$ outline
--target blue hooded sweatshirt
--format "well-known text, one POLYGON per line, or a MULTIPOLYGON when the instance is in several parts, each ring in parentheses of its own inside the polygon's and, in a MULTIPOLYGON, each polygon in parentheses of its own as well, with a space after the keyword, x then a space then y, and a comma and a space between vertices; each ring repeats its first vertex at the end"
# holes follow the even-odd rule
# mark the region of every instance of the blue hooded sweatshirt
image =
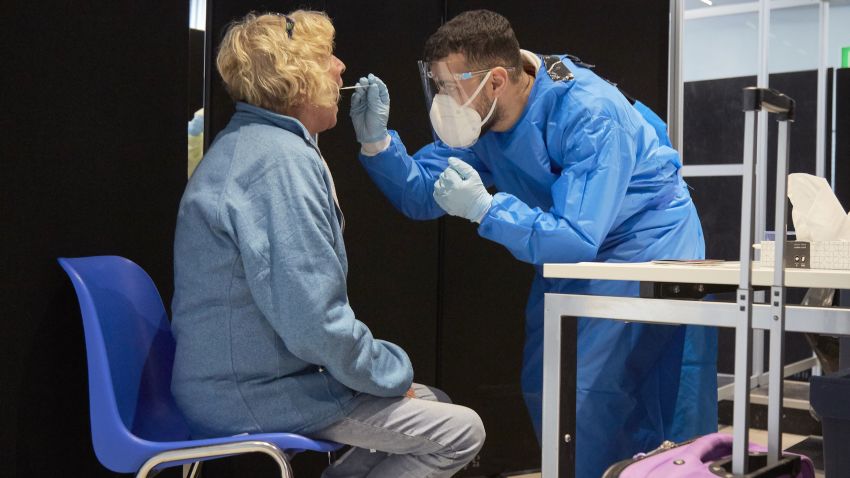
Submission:
POLYGON ((412 383, 413 371, 408 356, 400 347, 374 338, 366 325, 356 319, 347 299, 347 262, 341 227, 342 215, 336 203, 331 175, 307 130, 295 119, 240 102, 228 126, 220 133, 189 182, 180 203, 175 240, 175 289, 172 325, 177 344, 171 389, 196 438, 265 432, 311 433, 342 419, 353 407, 352 397, 361 392, 383 397, 403 396, 412 383))

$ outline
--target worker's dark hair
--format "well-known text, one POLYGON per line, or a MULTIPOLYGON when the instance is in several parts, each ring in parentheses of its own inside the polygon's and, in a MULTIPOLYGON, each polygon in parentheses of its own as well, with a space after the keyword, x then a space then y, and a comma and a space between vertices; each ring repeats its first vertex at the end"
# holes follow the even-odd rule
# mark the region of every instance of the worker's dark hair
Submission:
POLYGON ((424 60, 428 62, 440 60, 453 53, 460 53, 464 55, 470 67, 484 69, 499 66, 515 68, 510 72, 511 79, 516 82, 522 74, 522 63, 519 45, 511 25, 503 15, 487 10, 471 10, 459 14, 443 25, 425 41, 424 60))

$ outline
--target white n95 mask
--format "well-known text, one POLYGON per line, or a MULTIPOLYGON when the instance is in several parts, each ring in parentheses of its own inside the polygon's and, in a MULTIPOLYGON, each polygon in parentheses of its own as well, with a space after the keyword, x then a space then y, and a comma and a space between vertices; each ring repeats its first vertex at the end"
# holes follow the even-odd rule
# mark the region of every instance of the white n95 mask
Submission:
POLYGON ((477 140, 481 132, 481 128, 491 117, 495 109, 497 98, 495 98, 487 115, 483 120, 477 111, 469 105, 473 102, 487 82, 491 74, 489 71, 471 97, 465 103, 460 104, 450 95, 442 93, 434 95, 429 114, 431 123, 436 133, 443 142, 450 147, 461 148, 472 146, 477 140))

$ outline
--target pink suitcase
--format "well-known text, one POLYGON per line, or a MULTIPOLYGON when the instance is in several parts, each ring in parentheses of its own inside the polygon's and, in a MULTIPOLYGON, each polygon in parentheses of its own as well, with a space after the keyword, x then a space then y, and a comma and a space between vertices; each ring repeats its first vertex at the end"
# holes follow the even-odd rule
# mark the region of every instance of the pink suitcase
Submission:
MULTIPOLYGON (((603 478, 664 478, 675 477, 714 478, 731 476, 732 435, 715 433, 676 445, 671 442, 664 442, 658 449, 646 454, 640 454, 631 459, 615 463, 604 473, 603 478)), ((766 449, 758 445, 749 443, 750 460, 758 471, 742 477, 765 478, 815 478, 814 465, 808 457, 798 455, 788 454, 773 467, 762 467, 758 461, 762 461, 766 464, 766 449)))

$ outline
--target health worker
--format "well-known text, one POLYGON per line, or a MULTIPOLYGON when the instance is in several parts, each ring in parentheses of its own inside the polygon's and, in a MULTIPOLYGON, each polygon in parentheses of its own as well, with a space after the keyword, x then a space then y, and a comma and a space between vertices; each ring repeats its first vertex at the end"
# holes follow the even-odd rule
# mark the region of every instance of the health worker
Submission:
MULTIPOLYGON (((679 154, 671 148, 664 123, 647 106, 631 101, 614 86, 568 55, 545 56, 522 50, 507 19, 491 11, 465 11, 442 26, 427 40, 420 68, 436 140, 410 156, 397 131, 387 131, 390 103, 388 87, 374 74, 362 79, 352 98, 350 114, 361 149, 359 159, 377 186, 400 212, 416 220, 436 219, 446 213, 473 221, 481 237, 504 245, 517 259, 533 265, 536 271, 526 309, 526 338, 521 379, 524 398, 539 438, 541 429, 544 292, 637 297, 637 282, 545 279, 542 274, 543 263, 610 262, 641 262, 664 258, 693 259, 704 258, 704 240, 697 212, 680 173, 679 154)), ((579 477, 600 476, 611 463, 657 447, 664 439, 681 440, 716 430, 716 330, 697 327, 654 325, 585 319, 578 320, 578 349, 576 470, 579 477)))

